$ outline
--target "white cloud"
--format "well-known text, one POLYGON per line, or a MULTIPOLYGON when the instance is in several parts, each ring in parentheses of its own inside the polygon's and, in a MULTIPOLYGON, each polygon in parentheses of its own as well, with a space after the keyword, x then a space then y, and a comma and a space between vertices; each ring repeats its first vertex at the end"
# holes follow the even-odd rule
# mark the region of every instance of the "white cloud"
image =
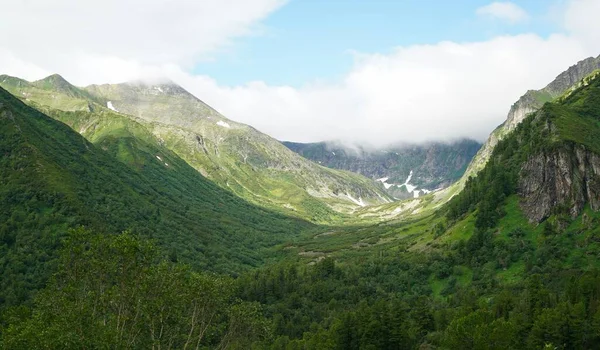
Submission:
MULTIPOLYGON (((237 30, 222 29, 219 42, 198 37, 198 42, 214 42, 211 49, 179 48, 172 58, 157 60, 150 51, 165 51, 172 45, 146 35, 136 43, 131 40, 116 39, 119 48, 126 43, 133 46, 122 55, 117 49, 98 51, 90 44, 70 43, 58 38, 56 48, 50 50, 52 41, 50 37, 38 56, 34 45, 8 46, 5 37, 0 38, 0 66, 5 72, 30 79, 40 78, 45 74, 58 72, 77 84, 116 82, 141 78, 166 76, 177 82, 231 119, 249 124, 279 139, 302 141, 341 140, 347 142, 361 142, 379 145, 396 142, 413 142, 471 137, 483 140, 505 118, 509 108, 526 90, 543 87, 562 71, 579 60, 600 53, 599 24, 590 13, 597 13, 598 1, 571 1, 566 6, 563 19, 564 33, 543 38, 534 34, 497 37, 486 41, 467 43, 443 42, 433 45, 416 45, 396 48, 391 54, 364 53, 356 55, 354 67, 339 81, 332 83, 312 83, 299 88, 288 86, 273 86, 257 81, 238 86, 223 86, 210 77, 188 74, 185 63, 188 58, 209 53, 237 35, 248 32, 280 2, 256 0, 257 6, 264 3, 262 15, 252 15, 250 19, 233 21, 237 30)), ((114 18, 105 13, 107 23, 114 23, 114 18)), ((143 28, 136 28, 136 32, 144 32, 143 28)), ((243 6, 247 1, 238 0, 243 6)))
POLYGON ((529 19, 528 13, 523 9, 517 5, 511 2, 494 2, 485 6, 484 6, 477 9, 476 13, 481 16, 486 16, 507 21, 511 23, 516 23, 525 21, 529 19))
POLYGON ((207 59, 216 50, 222 49, 235 37, 252 35, 261 29, 255 25, 283 4, 286 0, 205 0, 199 1, 177 0, 27 0, 23 1, 1 1, 3 17, 0 23, 0 46, 18 53, 21 59, 35 61, 36 57, 41 56, 48 60, 67 59, 72 55, 114 56, 127 60, 135 60, 144 64, 176 63, 187 67, 199 59, 207 59), (57 53, 63 53, 63 57, 55 57, 57 53))
POLYGON ((567 30, 582 40, 591 45, 600 42, 600 22, 598 19, 598 15, 600 12, 600 0, 572 0, 566 10, 565 13, 564 25, 567 30))
POLYGON ((191 77, 181 76, 177 78, 183 85, 233 119, 250 124, 280 139, 299 141, 313 141, 337 139, 349 142, 356 141, 379 145, 401 141, 410 142, 471 137, 482 140, 505 118, 509 108, 527 89, 543 87, 562 71, 588 54, 578 41, 563 35, 555 35, 547 39, 532 35, 501 37, 485 42, 463 44, 444 42, 438 44, 400 48, 390 55, 371 54, 359 57, 355 66, 341 83, 334 85, 309 85, 299 89, 283 86, 268 86, 260 81, 236 87, 224 87, 205 77, 191 77))

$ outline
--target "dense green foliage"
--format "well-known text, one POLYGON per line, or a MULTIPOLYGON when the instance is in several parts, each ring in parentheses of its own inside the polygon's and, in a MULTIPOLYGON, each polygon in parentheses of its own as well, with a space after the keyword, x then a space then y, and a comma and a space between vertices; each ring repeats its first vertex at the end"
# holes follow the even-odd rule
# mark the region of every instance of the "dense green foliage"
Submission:
POLYGON ((121 235, 95 235, 78 228, 69 235, 59 260, 60 271, 52 279, 47 287, 37 296, 33 310, 24 307, 14 308, 9 312, 8 321, 10 325, 4 332, 3 346, 7 349, 48 349, 105 348, 131 349, 140 348, 176 349, 195 348, 244 348, 255 339, 261 339, 269 334, 268 325, 260 313, 260 307, 257 303, 243 302, 234 297, 231 278, 196 272, 185 266, 158 260, 158 250, 147 242, 126 233, 121 235))
POLYGON ((105 234, 127 230, 154 239, 172 259, 186 262, 195 267, 234 274, 249 267, 260 265, 269 255, 264 249, 287 240, 312 226, 302 221, 285 217, 253 206, 208 181, 174 154, 163 148, 157 148, 142 138, 108 135, 98 148, 68 127, 23 104, 5 91, 0 89, 0 252, 0 305, 6 304, 13 305, 27 300, 32 292, 41 287, 53 269, 53 262, 60 238, 68 228, 83 225, 105 234))
MULTIPOLYGON (((288 262, 245 273, 236 279, 195 272, 184 266, 160 259, 160 254, 144 241, 129 235, 92 235, 78 229, 70 235, 61 254, 60 269, 46 289, 39 293, 33 308, 21 307, 11 309, 4 317, 3 341, 6 348, 39 347, 56 348, 58 344, 68 344, 72 347, 102 347, 107 344, 123 348, 156 345, 180 348, 189 340, 191 323, 211 319, 201 343, 210 348, 218 348, 226 338, 231 340, 230 346, 252 341, 255 349, 411 349, 426 345, 448 349, 539 349, 549 344, 558 349, 583 349, 600 347, 600 214, 588 212, 563 230, 501 222, 508 230, 496 237, 490 233, 475 233, 465 241, 456 241, 428 254, 406 251, 402 254, 383 253, 340 265, 330 257, 311 265, 288 262), (160 323, 164 328, 161 337, 151 337, 160 323), (439 281, 444 287, 436 290, 439 281)), ((507 207, 511 221, 520 219, 507 207)), ((201 332, 196 327, 192 336, 196 341, 201 332)))

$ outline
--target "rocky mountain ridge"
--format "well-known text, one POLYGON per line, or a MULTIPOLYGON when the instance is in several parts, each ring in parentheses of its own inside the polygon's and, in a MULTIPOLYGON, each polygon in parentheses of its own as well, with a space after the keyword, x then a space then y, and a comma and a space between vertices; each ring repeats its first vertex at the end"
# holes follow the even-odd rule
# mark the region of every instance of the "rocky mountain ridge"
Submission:
POLYGON ((478 171, 482 169, 489 159, 495 146, 501 140, 509 133, 514 130, 517 125, 523 121, 526 116, 538 110, 543 104, 559 97, 572 87, 575 84, 596 70, 600 68, 600 56, 595 58, 591 57, 587 58, 570 67, 565 71, 560 74, 551 82, 547 86, 540 90, 529 90, 516 102, 512 105, 509 111, 505 122, 495 129, 475 156, 461 179, 463 183, 468 177, 476 175, 478 171))

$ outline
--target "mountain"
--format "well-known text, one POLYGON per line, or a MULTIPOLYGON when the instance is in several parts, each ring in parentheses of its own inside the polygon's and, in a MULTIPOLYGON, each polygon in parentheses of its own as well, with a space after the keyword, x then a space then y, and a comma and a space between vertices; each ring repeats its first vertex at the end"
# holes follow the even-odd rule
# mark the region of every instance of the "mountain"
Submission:
POLYGON ((392 196, 399 199, 413 198, 430 192, 434 190, 446 187, 461 177, 475 154, 480 149, 481 145, 475 141, 466 139, 450 143, 430 143, 422 145, 405 145, 374 150, 361 147, 350 148, 343 145, 330 142, 312 143, 304 143, 282 142, 285 146, 304 157, 327 167, 351 171, 379 181, 387 192, 392 196))
POLYGON ((340 227, 301 236, 279 247, 285 261, 243 273, 235 279, 192 271, 171 261, 152 261, 150 245, 127 234, 116 236, 81 234, 65 243, 59 271, 30 306, 25 305, 5 315, 1 342, 5 349, 44 347, 91 348, 169 346, 183 349, 193 342, 209 348, 309 349, 598 349, 600 342, 600 72, 595 72, 526 118, 496 146, 479 175, 469 179, 462 192, 430 215, 405 221, 340 227))
POLYGON ((487 164, 475 178, 471 178, 466 182, 464 190, 450 202, 450 217, 453 218, 477 208, 478 226, 482 228, 494 227, 498 219, 503 213, 497 209, 508 195, 518 194, 520 198, 520 207, 529 222, 539 223, 552 216, 564 216, 574 218, 580 215, 588 205, 594 212, 600 209, 600 71, 599 69, 574 86, 562 96, 557 98, 555 103, 546 103, 536 112, 532 113, 514 128, 512 132, 496 145, 487 164))
POLYGON ((386 203, 393 200, 376 182, 350 172, 329 169, 313 163, 292 152, 275 140, 249 126, 229 120, 182 88, 170 82, 151 85, 140 82, 111 85, 93 85, 82 89, 75 87, 54 76, 32 83, 4 76, 0 78, 0 85, 30 104, 44 110, 47 114, 68 124, 91 141, 102 139, 104 133, 116 133, 131 121, 154 136, 158 145, 171 150, 204 176, 223 188, 249 201, 267 208, 321 223, 340 222, 351 213, 364 206, 386 203), (117 114, 123 118, 117 121, 105 116, 117 114))
POLYGON ((490 135, 469 166, 463 177, 463 181, 476 174, 487 162, 496 144, 508 134, 531 113, 537 111, 545 103, 553 100, 562 95, 574 85, 590 74, 594 71, 600 68, 600 56, 595 58, 590 57, 579 62, 557 76, 554 80, 541 90, 529 90, 514 104, 510 108, 505 122, 496 128, 490 135))
MULTIPOLYGON (((154 240, 169 259, 184 262, 196 268, 235 274, 252 266, 261 265, 269 256, 270 247, 287 241, 314 226, 307 222, 277 214, 251 204, 207 180, 174 153, 160 144, 157 139, 142 126, 123 116, 109 111, 98 116, 120 126, 97 132, 102 135, 94 145, 67 126, 26 105, 0 87, 0 184, 0 304, 16 304, 25 300, 44 284, 55 265, 55 252, 67 230, 82 225, 101 234, 119 233, 126 230, 145 238, 154 240)), ((88 112, 63 112, 75 118, 88 112)))

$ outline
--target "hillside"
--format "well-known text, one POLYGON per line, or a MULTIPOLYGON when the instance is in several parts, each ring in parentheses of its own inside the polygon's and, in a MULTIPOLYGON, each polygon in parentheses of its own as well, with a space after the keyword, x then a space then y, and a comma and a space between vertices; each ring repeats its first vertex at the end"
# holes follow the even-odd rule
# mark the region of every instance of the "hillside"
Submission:
POLYGON ((0 89, 0 151, 3 155, 0 162, 0 304, 14 304, 25 300, 43 285, 54 267, 55 251, 67 229, 83 225, 100 233, 119 233, 127 229, 137 235, 156 240, 164 254, 168 254, 170 259, 188 263, 197 268, 234 274, 250 267, 261 265, 269 256, 266 249, 290 239, 313 226, 308 223, 273 213, 250 204, 208 181, 170 150, 157 144, 155 138, 142 127, 128 124, 128 119, 111 113, 104 116, 119 125, 119 118, 127 127, 111 129, 94 145, 65 125, 24 104, 4 90, 0 89))
POLYGON ((72 126, 89 140, 98 140, 113 128, 120 128, 129 121, 123 120, 116 122, 103 116, 110 112, 127 118, 153 135, 160 145, 174 152, 204 176, 223 188, 247 200, 276 211, 322 223, 340 222, 350 213, 363 206, 386 203, 392 200, 375 182, 352 173, 332 170, 310 162, 290 151, 275 140, 251 127, 229 120, 182 88, 170 82, 152 85, 139 82, 114 85, 91 86, 81 89, 73 86, 55 75, 33 83, 6 76, 0 77, 0 85, 26 102, 44 110, 48 114, 72 126), (65 116, 65 112, 78 112, 77 116, 65 116))
POLYGON ((478 171, 482 169, 489 159, 496 144, 512 131, 531 113, 536 111, 546 103, 559 97, 577 83, 597 69, 600 69, 600 55, 596 58, 590 57, 579 62, 557 76, 554 80, 541 90, 529 90, 516 102, 511 106, 505 122, 496 128, 490 135, 469 166, 462 179, 463 182, 470 177, 476 175, 478 171))
POLYGON ((466 139, 450 143, 430 143, 422 145, 404 145, 379 149, 369 149, 362 147, 350 148, 340 144, 324 142, 307 144, 288 142, 282 142, 285 146, 304 157, 320 164, 331 168, 351 171, 381 182, 387 193, 396 198, 403 199, 421 196, 434 190, 447 187, 462 176, 470 162, 481 146, 475 141, 466 139))

